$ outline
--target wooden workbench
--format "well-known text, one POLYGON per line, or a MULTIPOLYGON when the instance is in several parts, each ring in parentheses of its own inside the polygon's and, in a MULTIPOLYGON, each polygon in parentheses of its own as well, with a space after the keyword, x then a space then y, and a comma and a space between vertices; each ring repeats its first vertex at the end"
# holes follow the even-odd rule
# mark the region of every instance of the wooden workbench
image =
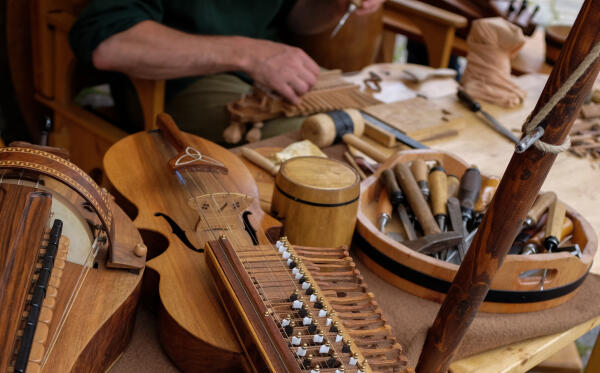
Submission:
MULTIPOLYGON (((485 174, 501 176, 514 151, 514 145, 494 131, 476 116, 467 110, 452 96, 437 99, 445 106, 463 115, 463 121, 458 128, 459 136, 443 139, 426 145, 457 154, 468 162, 477 165, 485 174)), ((525 372, 551 356, 600 323, 600 316, 561 333, 534 339, 503 347, 457 361, 451 365, 451 371, 455 373, 478 372, 525 372)), ((578 158, 568 153, 559 155, 541 190, 554 190, 561 199, 585 216, 596 231, 600 230, 600 214, 595 182, 600 181, 600 161, 596 160, 578 158)), ((490 113, 509 129, 514 129, 518 137, 521 125, 536 103, 545 83, 547 75, 527 75, 517 79, 519 85, 528 93, 525 101, 521 107, 511 110, 507 110, 493 105, 482 103, 484 109, 490 113)), ((258 173, 257 181, 261 190, 261 199, 267 211, 272 187, 269 175, 258 173)), ((283 146, 293 141, 295 136, 285 136, 275 140, 266 140, 267 144, 283 146)), ((339 145, 331 149, 325 149, 328 154, 339 157, 339 145)), ((592 269, 593 273, 600 274, 600 265, 597 259, 592 269)), ((398 149, 388 150, 390 154, 404 147, 399 145, 398 149)))

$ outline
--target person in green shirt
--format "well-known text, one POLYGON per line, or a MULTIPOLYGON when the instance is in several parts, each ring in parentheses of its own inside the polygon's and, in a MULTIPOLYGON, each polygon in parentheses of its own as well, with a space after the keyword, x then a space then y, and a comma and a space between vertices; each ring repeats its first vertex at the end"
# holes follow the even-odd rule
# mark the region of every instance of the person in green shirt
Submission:
MULTIPOLYGON (((228 122, 225 104, 251 91, 251 83, 258 83, 276 92, 292 103, 300 103, 300 97, 314 85, 320 70, 318 65, 302 50, 280 42, 280 34, 285 31, 301 34, 311 34, 323 31, 337 22, 346 10, 350 0, 92 0, 71 29, 70 42, 77 57, 99 69, 119 72, 138 78, 167 80, 166 108, 181 128, 216 142, 223 143, 222 133, 228 122)), ((265 123, 262 136, 267 137, 298 128, 301 121, 279 119, 265 123)), ((364 0, 356 13, 360 15, 375 11, 384 0, 364 0)))

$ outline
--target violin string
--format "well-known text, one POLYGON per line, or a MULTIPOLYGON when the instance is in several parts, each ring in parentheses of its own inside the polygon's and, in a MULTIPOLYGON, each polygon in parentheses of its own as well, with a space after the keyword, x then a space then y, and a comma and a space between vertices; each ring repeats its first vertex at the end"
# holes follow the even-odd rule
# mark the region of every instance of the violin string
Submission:
MULTIPOLYGON (((202 179, 207 182, 206 184, 205 184, 196 177, 197 173, 192 175, 188 170, 188 176, 196 185, 203 184, 204 188, 200 187, 205 193, 210 190, 210 186, 208 186, 208 182, 214 181, 213 190, 228 190, 216 174, 212 173, 202 174, 208 176, 202 179)), ((281 324, 281 320, 272 303, 266 288, 256 276, 254 276, 258 286, 262 289, 265 299, 273 312, 274 318, 281 324)), ((288 267, 284 263, 282 259, 278 259, 277 263, 282 266, 282 273, 287 276, 290 283, 290 287, 293 289, 290 294, 295 290, 301 290, 301 288, 296 285, 296 281, 292 277, 288 267)), ((233 240, 235 241, 233 247, 234 251, 240 252, 239 248, 243 248, 246 246, 251 250, 247 251, 256 251, 252 244, 241 245, 230 224, 224 224, 231 233, 233 240)), ((273 267, 267 264, 262 268, 266 268, 272 276, 273 279, 279 283, 282 281, 278 280, 273 271, 273 267)), ((213 203, 219 216, 220 222, 226 221, 219 209, 217 201, 213 199, 213 203)), ((268 240, 268 244, 262 246, 268 246, 275 254, 275 256, 279 258, 278 251, 268 240)), ((337 352, 334 343, 332 343, 326 335, 326 341, 330 341, 330 348, 341 357, 342 355, 337 352)), ((243 260, 240 259, 246 271, 249 271, 243 260)), ((289 341, 290 337, 284 330, 285 338, 289 341)), ((238 229, 242 229, 238 218, 238 229)), ((245 231, 243 232, 241 237, 246 237, 245 231)), ((301 361, 301 358, 297 356, 297 359, 301 361)), ((266 305, 264 299, 262 303, 266 305)), ((310 334, 306 335, 310 338, 310 334)), ((231 193, 227 193, 231 196, 231 193)), ((296 355, 298 354, 293 351, 296 355)))
MULTIPOLYGON (((230 224, 226 223, 226 219, 224 219, 221 212, 219 212, 219 207, 217 202, 213 197, 213 203, 218 214, 218 219, 221 220, 221 224, 230 232, 230 237, 228 237, 232 242, 231 246, 236 253, 240 251, 236 248, 244 247, 240 243, 238 238, 230 224), (225 224, 223 224, 223 220, 225 220, 225 224)), ((262 289, 265 300, 261 296, 261 301, 267 309, 273 310, 272 315, 275 320, 280 325, 282 321, 275 309, 276 309, 268 297, 268 294, 260 281, 255 276, 254 278, 255 279, 259 288, 262 289)), ((201 191, 205 193, 209 193, 209 187, 196 177, 196 175, 186 171, 189 180, 191 180, 197 187, 201 191)), ((213 179, 220 188, 223 188, 223 184, 215 178, 213 174, 208 173, 204 174, 201 174, 209 177, 202 178, 206 181, 213 179)), ((295 356, 296 360, 301 364, 302 359, 292 347, 291 351, 295 356)), ((292 346, 290 338, 284 328, 283 331, 284 339, 292 346)), ((210 225, 205 216, 203 218, 205 224, 210 225)), ((248 270, 241 258, 240 259, 246 271, 248 270)), ((293 280, 290 287, 295 288, 293 280)), ((214 236, 214 229, 210 231, 214 236)), ((272 273, 272 268, 268 268, 271 273, 272 273)), ((245 233, 241 236, 245 238, 245 233)), ((238 229, 239 227, 239 219, 238 221, 238 229)), ((251 247, 254 245, 246 245, 251 247)))
MULTIPOLYGON (((199 192, 196 196, 190 191, 190 186, 182 188, 188 192, 194 203, 201 219, 208 229, 206 231, 215 238, 215 234, 216 230, 211 228, 208 220, 201 212, 202 210, 197 196, 210 193, 208 187, 201 182, 193 175, 187 172, 189 181, 190 179, 199 192)), ((287 266, 283 265, 282 260, 278 260, 284 268, 284 272, 291 282, 291 288, 300 290, 296 285, 296 281, 293 280, 287 266)), ((219 186, 216 190, 228 190, 220 180, 209 173, 202 173, 205 175, 210 175, 210 178, 203 178, 204 180, 213 178, 215 184, 219 186)), ((173 153, 175 150, 163 141, 158 141, 159 146, 162 146, 167 153, 173 153)), ((256 279, 260 288, 263 289, 263 294, 268 298, 268 294, 264 289, 266 288, 256 279)), ((231 232, 231 236, 237 241, 237 237, 233 234, 233 230, 230 226, 226 225, 226 228, 231 232)), ((291 346, 289 334, 283 330, 284 337, 291 346)), ((300 363, 301 359, 297 354, 296 351, 292 347, 291 351, 300 363)), ((269 242, 269 245, 274 252, 276 257, 279 257, 278 252, 269 242)), ((277 312, 273 312, 278 323, 281 324, 281 321, 277 312)), ((335 352, 337 352, 333 343, 330 343, 330 348, 335 352)), ((269 298, 270 309, 275 311, 276 309, 271 303, 269 298)), ((328 341, 330 342, 328 336, 326 335, 323 341, 328 341)), ((180 182, 184 180, 180 173, 179 176, 180 182)), ((272 267, 268 267, 268 271, 272 271, 272 267)), ((218 204, 214 203, 215 207, 218 207, 218 204)), ((234 251, 237 245, 233 245, 234 251)), ((239 219, 237 224, 239 226, 239 219)), ((230 196, 231 193, 227 192, 230 196)), ((176 157, 176 154, 172 155, 176 157)), ((338 352, 338 356, 341 356, 338 352)), ((244 233, 243 237, 245 237, 244 233)), ((245 269, 246 265, 244 265, 245 269)))

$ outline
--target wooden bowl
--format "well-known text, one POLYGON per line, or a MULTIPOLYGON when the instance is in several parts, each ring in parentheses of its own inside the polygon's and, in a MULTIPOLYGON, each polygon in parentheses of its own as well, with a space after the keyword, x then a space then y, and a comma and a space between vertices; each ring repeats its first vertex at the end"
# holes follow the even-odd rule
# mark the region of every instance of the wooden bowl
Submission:
MULTIPOLYGON (((453 174, 460 178, 469 164, 454 155, 445 152, 429 150, 413 150, 400 152, 390 158, 380 167, 379 171, 362 182, 358 211, 357 232, 355 239, 357 255, 366 266, 385 280, 398 287, 417 296, 441 303, 459 267, 458 265, 439 260, 412 250, 382 233, 376 228, 377 201, 382 185, 378 180, 382 170, 392 167, 398 162, 409 162, 419 158, 441 162, 448 175, 453 174)), ((572 297, 589 272, 597 246, 597 238, 589 223, 571 207, 567 206, 567 216, 573 220, 573 230, 571 242, 580 246, 584 257, 580 259, 566 252, 529 255, 508 255, 493 279, 490 290, 480 310, 487 312, 511 313, 537 311, 559 305, 572 297), (525 277, 524 272, 548 269, 543 291, 539 290, 541 279, 540 275, 525 277)), ((398 219, 393 219, 385 230, 392 231, 400 231, 398 219)))

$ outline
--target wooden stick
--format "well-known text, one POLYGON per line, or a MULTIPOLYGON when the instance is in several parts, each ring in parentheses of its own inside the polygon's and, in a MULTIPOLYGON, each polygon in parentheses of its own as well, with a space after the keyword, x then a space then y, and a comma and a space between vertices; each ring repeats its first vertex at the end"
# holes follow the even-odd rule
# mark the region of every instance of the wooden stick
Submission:
POLYGON ((280 166, 276 164, 270 160, 254 150, 250 148, 246 147, 242 147, 241 150, 242 155, 251 162, 265 170, 274 176, 279 172, 280 166))
POLYGON ((359 176, 361 181, 365 179, 366 179, 366 175, 358 165, 355 160, 353 156, 347 151, 345 151, 344 154, 345 159, 346 159, 351 166, 356 170, 359 176))
MULTIPOLYGON (((521 154, 514 153, 496 193, 462 264, 459 269, 426 339, 417 367, 417 372, 437 373, 446 372, 468 328, 475 316, 488 291, 492 280, 520 229, 521 225, 556 157, 556 154, 544 153, 533 146, 521 154)), ((548 102, 550 98, 564 83, 594 46, 600 41, 600 35, 597 31, 597 14, 600 14, 600 0, 586 0, 582 7, 533 113, 532 118, 548 102)), ((573 86, 566 95, 549 113, 542 123, 545 127, 545 133, 542 140, 551 144, 561 144, 567 136, 575 118, 600 69, 600 59, 595 59, 592 64, 573 86)))

